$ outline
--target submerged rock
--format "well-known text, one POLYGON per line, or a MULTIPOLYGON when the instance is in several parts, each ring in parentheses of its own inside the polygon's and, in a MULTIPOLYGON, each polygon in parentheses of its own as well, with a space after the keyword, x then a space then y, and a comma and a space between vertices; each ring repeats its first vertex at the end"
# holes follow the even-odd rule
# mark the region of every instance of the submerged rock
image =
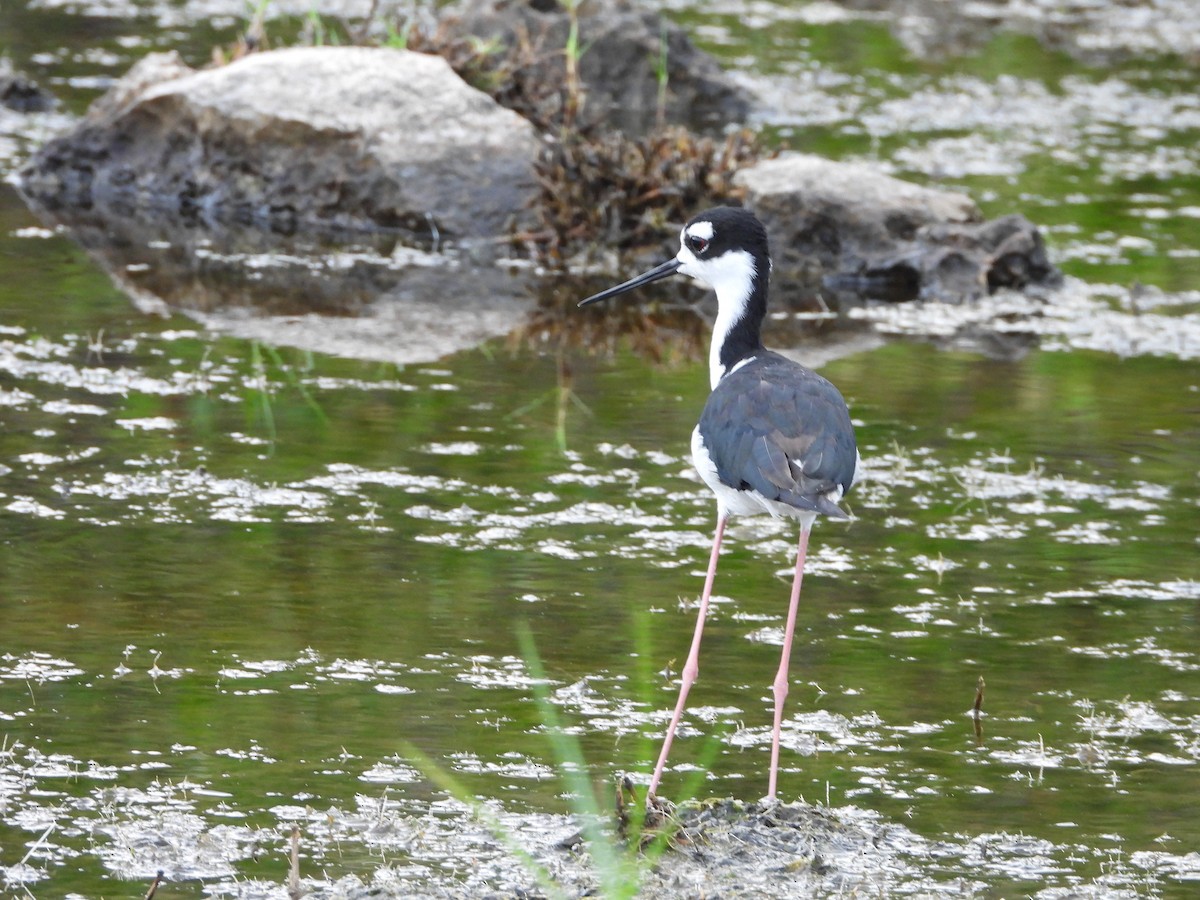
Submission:
POLYGON ((772 238, 775 284, 779 296, 811 293, 823 287, 892 300, 931 299, 954 301, 979 297, 1003 287, 1021 288, 1031 284, 1056 283, 1061 276, 1047 259, 1041 236, 1034 225, 1018 214, 986 222, 975 203, 965 194, 923 187, 896 179, 864 164, 837 162, 810 155, 787 154, 738 172, 734 182, 746 190, 746 202, 765 223, 772 238))
POLYGON ((441 58, 394 49, 352 47, 296 48, 250 55, 222 68, 192 72, 174 54, 150 55, 130 71, 73 130, 43 146, 21 172, 24 191, 51 209, 76 207, 124 217, 141 209, 163 210, 203 222, 250 223, 286 233, 307 229, 390 230, 463 239, 496 238, 523 214, 535 191, 533 166, 540 144, 529 122, 463 82, 441 58))
POLYGON ((21 113, 44 112, 54 109, 57 105, 57 99, 34 80, 23 73, 14 70, 6 59, 0 59, 0 105, 21 113))
MULTIPOLYGON (((640 135, 666 123, 684 124, 704 131, 744 121, 750 110, 750 96, 732 81, 709 55, 696 48, 684 30, 663 18, 658 12, 624 2, 581 3, 577 10, 578 75, 585 98, 580 121, 640 135)), ((553 102, 562 102, 571 18, 564 4, 554 0, 460 0, 442 11, 441 26, 451 37, 472 37, 502 44, 522 71, 513 74, 527 85, 526 94, 535 93, 539 85, 554 88, 553 102)))

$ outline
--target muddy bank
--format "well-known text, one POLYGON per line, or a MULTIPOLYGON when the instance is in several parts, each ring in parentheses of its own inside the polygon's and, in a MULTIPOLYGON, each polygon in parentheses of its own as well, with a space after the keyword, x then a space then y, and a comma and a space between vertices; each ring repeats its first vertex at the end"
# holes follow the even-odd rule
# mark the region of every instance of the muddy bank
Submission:
MULTIPOLYGON (((696 800, 681 806, 675 847, 652 859, 634 854, 609 833, 604 848, 591 847, 580 839, 579 822, 570 816, 518 815, 490 802, 485 808, 490 828, 454 801, 433 802, 421 816, 397 813, 395 802, 376 803, 365 799, 362 807, 349 814, 334 810, 327 819, 340 840, 362 839, 384 855, 403 851, 406 862, 379 869, 369 879, 350 875, 336 880, 306 877, 301 866, 300 885, 315 900, 360 900, 419 896, 463 900, 467 898, 556 898, 594 896, 634 896, 648 900, 700 900, 713 897, 770 898, 915 895, 925 897, 987 897, 997 890, 1036 891, 1048 864, 1081 848, 1016 834, 992 833, 973 839, 926 840, 904 826, 856 806, 828 807, 798 802, 768 804, 727 799, 696 800), (596 856, 613 859, 607 868, 597 868, 596 856), (524 864, 518 859, 514 847, 530 856, 524 864)), ((1163 861, 1145 857, 1127 866, 1113 866, 1107 875, 1078 883, 1079 890, 1096 899, 1127 897, 1135 886, 1144 885, 1163 861)), ((280 887, 269 882, 240 881, 238 897, 273 897, 280 887)), ((315 835, 305 830, 302 847, 312 848, 315 835)), ((219 883, 208 886, 217 896, 228 896, 219 883)))
MULTIPOLYGON (((769 805, 725 799, 685 804, 680 810, 674 847, 651 859, 635 854, 610 833, 605 836, 606 848, 590 847, 580 836, 578 822, 570 817, 520 816, 492 808, 496 834, 479 824, 462 823, 453 831, 440 834, 449 844, 440 848, 446 859, 459 855, 473 863, 456 884, 452 877, 421 886, 421 896, 452 898, 621 896, 627 891, 640 898, 764 897, 776 898, 909 888, 942 893, 934 880, 922 876, 906 856, 928 854, 925 844, 911 832, 855 807, 838 810, 798 803, 769 805), (543 877, 520 863, 509 850, 516 845, 530 852, 543 877), (615 863, 607 870, 596 867, 595 857, 611 856, 615 863)), ((412 895, 402 877, 390 882, 377 876, 370 884, 353 877, 334 882, 306 881, 305 886, 317 900, 364 900, 368 897, 397 898, 412 895)), ((417 822, 386 819, 376 833, 381 850, 415 829, 417 822)), ((456 803, 443 803, 430 808, 431 820, 464 814, 456 803)), ((969 884, 957 879, 944 888, 948 894, 969 884)))

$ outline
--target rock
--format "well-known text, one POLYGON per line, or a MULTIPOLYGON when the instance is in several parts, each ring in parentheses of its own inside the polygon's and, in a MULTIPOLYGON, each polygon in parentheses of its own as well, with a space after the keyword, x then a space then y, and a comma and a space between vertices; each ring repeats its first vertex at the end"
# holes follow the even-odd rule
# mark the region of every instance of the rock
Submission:
POLYGON ((0 105, 21 113, 51 111, 57 104, 57 100, 53 96, 25 74, 13 70, 7 60, 0 59, 0 105))
POLYGON ((158 85, 181 80, 197 73, 174 51, 159 53, 151 53, 135 63, 125 75, 111 86, 107 92, 95 100, 89 108, 84 125, 90 122, 104 123, 110 120, 115 120, 135 106, 140 99, 158 85))
POLYGON ((787 154, 740 171, 734 183, 746 189, 746 202, 765 223, 771 236, 777 295, 810 294, 824 287, 895 300, 922 299, 961 300, 983 295, 1002 287, 1023 287, 1031 283, 1054 283, 1060 276, 1049 262, 1037 227, 1021 216, 1007 216, 987 223, 973 201, 964 194, 922 187, 890 177, 864 164, 835 162, 811 155, 787 154))
MULTIPOLYGON (((584 50, 578 61, 578 73, 586 94, 582 121, 641 135, 662 123, 682 124, 700 130, 716 130, 745 119, 751 106, 749 95, 729 78, 709 55, 696 48, 683 29, 667 21, 657 12, 623 2, 581 3, 578 12, 578 44, 584 50), (658 71, 664 61, 667 72, 662 122, 659 118, 660 85, 658 71)), ((534 83, 562 85, 566 76, 565 55, 571 20, 564 6, 554 0, 460 0, 443 11, 442 25, 453 35, 501 42, 511 52, 521 41, 534 50, 535 61, 521 75, 534 83)))
POLYGON ((349 47, 301 48, 254 54, 220 68, 192 72, 173 54, 149 56, 134 67, 72 131, 44 145, 21 173, 24 191, 49 209, 92 207, 120 217, 150 208, 209 223, 234 222, 288 232, 312 229, 391 230, 456 239, 494 239, 523 218, 536 190, 532 166, 541 145, 530 123, 464 83, 441 58, 394 49, 349 47))

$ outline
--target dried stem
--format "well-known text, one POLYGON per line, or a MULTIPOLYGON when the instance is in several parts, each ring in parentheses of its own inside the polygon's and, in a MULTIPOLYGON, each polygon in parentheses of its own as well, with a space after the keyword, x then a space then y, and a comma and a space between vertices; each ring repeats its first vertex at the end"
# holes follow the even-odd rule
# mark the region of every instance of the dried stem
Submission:
POLYGON ((288 880, 288 893, 291 900, 299 900, 303 895, 300 885, 299 861, 300 830, 298 824, 293 824, 290 839, 290 860, 288 880))
POLYGON ((983 676, 979 676, 977 681, 975 698, 973 708, 973 719, 975 736, 977 741, 981 741, 983 734, 981 716, 984 696, 985 682, 983 676))
POLYGON ((153 900, 156 894, 158 889, 164 878, 164 870, 158 870, 156 875, 144 897, 144 900, 153 900))

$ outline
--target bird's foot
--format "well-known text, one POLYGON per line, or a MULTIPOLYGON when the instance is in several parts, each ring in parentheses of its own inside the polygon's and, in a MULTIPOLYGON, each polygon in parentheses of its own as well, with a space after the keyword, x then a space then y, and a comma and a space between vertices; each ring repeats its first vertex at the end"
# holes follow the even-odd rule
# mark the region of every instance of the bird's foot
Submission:
POLYGON ((634 818, 639 805, 632 779, 627 775, 618 776, 616 797, 618 834, 622 840, 628 841, 632 836, 636 839, 639 849, 643 849, 662 835, 666 835, 667 840, 674 842, 679 826, 675 813, 676 809, 674 804, 653 794, 647 794, 644 806, 644 817, 639 826, 634 818))
POLYGON ((682 827, 682 823, 677 814, 677 807, 673 802, 649 793, 645 805, 645 814, 642 827, 640 847, 644 848, 655 842, 664 841, 674 850, 691 843, 691 838, 682 827))
POLYGON ((782 801, 778 799, 777 795, 773 794, 768 794, 758 800, 756 804, 758 807, 764 810, 768 810, 776 807, 782 804, 782 801))
POLYGON ((667 826, 675 820, 676 805, 670 801, 650 793, 646 798, 645 811, 644 830, 657 830, 667 826))

